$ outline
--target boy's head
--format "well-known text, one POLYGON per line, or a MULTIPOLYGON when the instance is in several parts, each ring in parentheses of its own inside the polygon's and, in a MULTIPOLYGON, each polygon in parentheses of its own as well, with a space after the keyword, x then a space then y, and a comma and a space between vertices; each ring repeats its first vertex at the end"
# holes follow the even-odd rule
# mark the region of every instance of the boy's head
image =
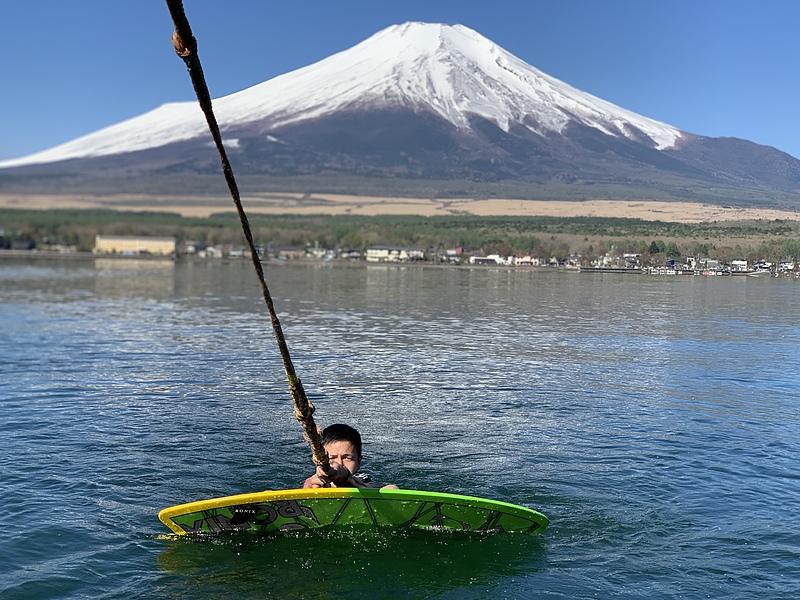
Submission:
POLYGON ((334 424, 327 427, 323 430, 321 439, 323 446, 327 446, 330 442, 349 442, 353 445, 360 461, 362 454, 362 441, 359 432, 351 426, 344 424, 334 424))
POLYGON ((335 424, 327 427, 323 430, 321 440, 330 460, 334 462, 338 462, 346 467, 353 473, 357 472, 360 466, 362 458, 362 443, 360 434, 356 429, 344 424, 335 424))

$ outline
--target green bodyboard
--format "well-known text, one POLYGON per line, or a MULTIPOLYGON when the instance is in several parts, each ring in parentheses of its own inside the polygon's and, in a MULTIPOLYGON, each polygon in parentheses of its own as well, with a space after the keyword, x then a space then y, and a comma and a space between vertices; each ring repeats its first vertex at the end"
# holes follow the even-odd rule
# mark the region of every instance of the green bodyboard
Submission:
POLYGON ((183 504, 162 510, 157 516, 175 534, 217 534, 240 531, 267 533, 320 528, 328 529, 362 527, 372 527, 491 533, 515 533, 538 534, 550 523, 546 516, 534 510, 508 503, 463 495, 410 490, 343 488, 314 488, 262 492, 224 497, 183 504))

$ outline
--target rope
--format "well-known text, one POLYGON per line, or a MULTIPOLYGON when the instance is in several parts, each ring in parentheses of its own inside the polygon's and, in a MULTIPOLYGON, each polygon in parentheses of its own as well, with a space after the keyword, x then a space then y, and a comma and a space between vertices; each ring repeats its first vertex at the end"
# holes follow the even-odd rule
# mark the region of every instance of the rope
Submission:
POLYGON ((197 44, 182 5, 182 0, 166 0, 175 27, 172 42, 177 54, 184 60, 197 97, 220 157, 223 171, 231 196, 236 207, 268 310, 288 381, 288 387, 293 400, 295 417, 302 426, 305 438, 311 446, 314 463, 325 470, 329 469, 329 462, 321 441, 319 430, 313 418, 314 406, 308 399, 294 368, 278 317, 275 311, 271 295, 266 283, 260 259, 254 244, 252 234, 247 216, 242 205, 237 184, 223 144, 221 134, 213 110, 211 99, 197 52, 197 44))

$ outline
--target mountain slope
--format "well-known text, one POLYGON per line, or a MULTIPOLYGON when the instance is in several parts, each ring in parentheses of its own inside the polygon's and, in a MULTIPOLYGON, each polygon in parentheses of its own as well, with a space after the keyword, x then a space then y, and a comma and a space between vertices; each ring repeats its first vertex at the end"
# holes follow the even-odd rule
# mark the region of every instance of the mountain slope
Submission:
MULTIPOLYGON (((315 177, 319 184, 336 177, 420 180, 460 180, 478 182, 516 182, 527 185, 531 196, 567 186, 593 197, 617 194, 622 186, 642 197, 690 197, 694 195, 791 202, 800 190, 800 162, 777 150, 730 138, 714 139, 690 134, 616 106, 548 76, 467 27, 417 23, 389 27, 356 46, 314 64, 213 102, 237 176, 315 177)), ((150 187, 160 178, 214 172, 218 167, 202 115, 195 102, 167 104, 145 114, 37 154, 0 163, 0 188, 20 184, 20 176, 32 181, 87 182, 93 178, 114 177, 135 188, 146 175, 150 187)))

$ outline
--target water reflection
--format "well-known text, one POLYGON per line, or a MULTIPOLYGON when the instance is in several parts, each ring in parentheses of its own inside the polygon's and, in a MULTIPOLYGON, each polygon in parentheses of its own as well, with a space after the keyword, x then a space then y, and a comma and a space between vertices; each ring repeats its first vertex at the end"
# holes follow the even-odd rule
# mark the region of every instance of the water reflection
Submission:
POLYGON ((317 598, 340 597, 399 598, 427 597, 465 588, 472 594, 481 587, 489 589, 501 581, 516 576, 530 576, 542 568, 545 552, 542 541, 533 537, 508 535, 486 536, 453 533, 369 531, 346 532, 308 532, 266 537, 247 535, 236 535, 198 541, 181 536, 168 539, 158 561, 161 570, 179 577, 164 578, 160 588, 172 597, 192 597, 201 589, 205 597, 228 597, 233 589, 243 598, 317 598))
POLYGON ((121 297, 168 298, 174 295, 175 269, 175 261, 167 259, 142 259, 128 258, 122 259, 98 258, 93 261, 96 273, 94 290, 96 295, 103 297, 117 298, 121 297))

